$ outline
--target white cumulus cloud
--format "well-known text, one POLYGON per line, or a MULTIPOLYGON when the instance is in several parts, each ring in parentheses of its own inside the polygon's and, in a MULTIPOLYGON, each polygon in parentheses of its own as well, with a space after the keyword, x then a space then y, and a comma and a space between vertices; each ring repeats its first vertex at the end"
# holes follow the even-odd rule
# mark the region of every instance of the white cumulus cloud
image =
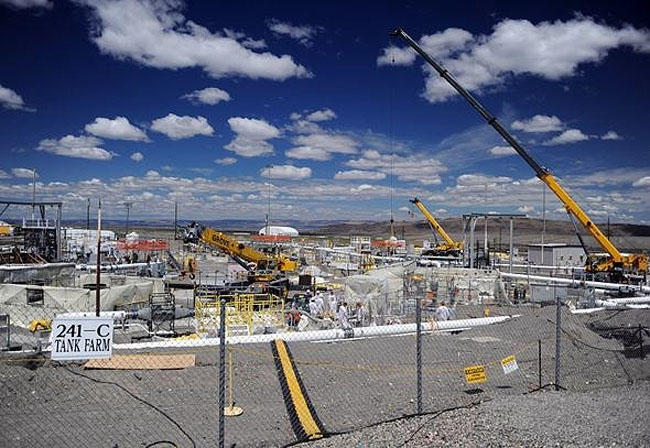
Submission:
POLYGON ((416 55, 415 51, 408 47, 402 48, 391 45, 391 46, 384 48, 381 55, 377 59, 377 64, 381 66, 384 65, 401 65, 405 66, 410 65, 415 61, 416 55))
POLYGON ((224 34, 229 38, 239 41, 244 47, 254 49, 263 49, 267 47, 266 42, 262 39, 254 39, 245 35, 245 33, 236 31, 226 28, 224 28, 224 34))
POLYGON ((320 149, 325 152, 331 153, 352 154, 356 154, 359 143, 353 138, 346 135, 322 131, 312 134, 296 136, 292 141, 297 145, 320 149))
POLYGON ((490 147, 489 151, 493 156, 500 157, 506 156, 515 155, 517 154, 515 150, 511 147, 509 146, 495 146, 491 148, 490 147))
POLYGON ((279 129, 264 120, 241 117, 232 117, 228 119, 228 123, 231 129, 236 135, 234 139, 223 148, 233 152, 242 157, 254 157, 273 153, 273 147, 267 140, 277 138, 280 134, 279 129))
POLYGON ((68 157, 95 160, 111 160, 115 154, 100 147, 102 141, 98 138, 91 136, 79 136, 67 135, 59 139, 45 139, 40 141, 37 150, 68 157))
POLYGON ((271 31, 279 35, 284 35, 296 40, 303 45, 310 46, 314 37, 318 32, 319 28, 307 25, 294 25, 274 19, 273 19, 268 22, 268 26, 271 31))
POLYGON ((425 185, 432 185, 441 183, 440 173, 446 171, 446 167, 438 160, 429 157, 425 154, 421 153, 408 155, 404 156, 396 154, 383 154, 375 150, 365 150, 360 157, 356 159, 351 159, 346 162, 347 166, 361 170, 371 170, 378 171, 387 175, 394 174, 400 181, 415 181, 425 185))
POLYGON ((214 160, 214 162, 220 165, 226 166, 231 165, 237 163, 237 159, 232 157, 227 157, 223 158, 219 158, 214 160))
POLYGON ((306 116, 305 119, 312 122, 316 122, 327 121, 333 119, 337 117, 336 113, 332 110, 328 108, 318 110, 311 113, 306 116))
POLYGON ((214 87, 210 87, 199 90, 196 90, 190 93, 183 95, 181 98, 190 100, 195 103, 202 103, 210 105, 215 105, 222 101, 230 101, 231 97, 227 91, 214 87))
POLYGON ((512 182, 512 179, 510 177, 500 176, 491 176, 479 174, 464 174, 457 177, 457 184, 460 186, 479 186, 499 184, 512 182))
POLYGON ((561 120, 557 117, 538 114, 527 120, 516 120, 511 125, 513 129, 531 133, 540 133, 558 131, 562 130, 564 126, 561 120))
POLYGON ((650 187, 650 176, 644 176, 635 181, 631 184, 635 187, 650 187))
POLYGON ((33 109, 26 107, 25 103, 22 97, 17 93, 13 90, 0 85, 0 105, 7 109, 29 111, 35 111, 33 109))
POLYGON ((37 8, 41 8, 50 9, 53 5, 52 1, 48 0, 0 0, 0 4, 4 4, 17 9, 37 8))
POLYGON ((180 116, 170 113, 166 116, 152 121, 151 129, 166 135, 170 138, 176 140, 193 137, 199 135, 212 136, 214 131, 205 117, 199 116, 195 117, 187 116, 180 116))
POLYGON ((143 160, 144 159, 144 155, 140 152, 134 152, 130 157, 130 159, 136 162, 139 162, 143 160))
POLYGON ((123 60, 130 60, 151 67, 162 69, 174 69, 198 67, 213 77, 240 76, 255 79, 261 78, 281 81, 293 77, 307 77, 311 76, 308 70, 295 62, 291 56, 287 55, 278 56, 269 52, 255 52, 236 39, 217 32, 213 33, 207 28, 185 17, 182 12, 183 1, 149 1, 127 0, 108 1, 82 0, 91 10, 94 18, 91 33, 91 38, 101 52, 123 60))
MULTIPOLYGON (((33 170, 28 168, 13 168, 11 171, 13 176, 17 178, 27 178, 32 179, 33 175, 33 170)), ((35 177, 39 177, 37 172, 35 177)))
POLYGON ((381 180, 386 178, 386 174, 381 172, 361 170, 350 170, 346 171, 339 171, 335 174, 334 179, 341 180, 381 180))
POLYGON ((523 206, 518 207, 517 211, 524 214, 528 214, 534 212, 536 208, 530 205, 525 205, 523 206))
POLYGON ((122 116, 118 116, 113 119, 99 117, 95 119, 93 123, 87 124, 84 129, 89 133, 102 138, 132 141, 149 141, 149 140, 145 132, 137 127, 131 124, 127 118, 122 116))
POLYGON ((285 151, 285 156, 289 158, 308 160, 323 161, 329 160, 331 158, 331 154, 327 151, 321 148, 308 146, 298 146, 285 151))
POLYGON ((260 172, 260 176, 267 178, 269 177, 273 179, 296 180, 302 180, 311 177, 312 171, 310 167, 298 167, 291 165, 275 165, 263 168, 260 172))
POLYGON ((547 146, 569 144, 588 140, 589 136, 584 134, 583 132, 577 129, 569 129, 541 144, 547 146))
POLYGON ((611 130, 607 132, 602 136, 601 137, 602 140, 622 140, 623 138, 616 132, 612 130, 611 130))
MULTIPOLYGON (((599 23, 590 17, 578 16, 572 20, 533 23, 528 20, 504 19, 494 26, 491 34, 473 36, 464 30, 450 29, 420 39, 421 45, 428 38, 438 45, 428 51, 442 63, 467 90, 480 92, 487 87, 502 85, 512 76, 531 75, 554 81, 574 76, 582 65, 601 61, 614 49, 626 47, 639 52, 650 52, 650 31, 627 25, 619 27, 599 23), (456 30, 446 39, 441 38, 448 30, 456 30)), ((430 66, 422 65, 426 76, 424 97, 433 103, 447 100, 457 93, 430 66)), ((400 54, 388 47, 378 59, 378 65, 390 64, 391 54, 400 54)), ((410 64, 410 57, 402 55, 403 65, 410 64)))

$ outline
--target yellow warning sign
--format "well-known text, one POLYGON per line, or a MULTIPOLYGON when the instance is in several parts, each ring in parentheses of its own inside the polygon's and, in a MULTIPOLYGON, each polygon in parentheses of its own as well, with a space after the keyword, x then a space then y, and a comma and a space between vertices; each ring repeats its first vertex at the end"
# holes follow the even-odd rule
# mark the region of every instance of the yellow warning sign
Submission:
POLYGON ((501 364, 505 375, 513 372, 518 369, 518 367, 515 356, 511 355, 501 360, 501 364))
POLYGON ((467 384, 472 384, 483 383, 487 381, 486 369, 484 365, 478 365, 474 366, 466 367, 464 370, 467 384))

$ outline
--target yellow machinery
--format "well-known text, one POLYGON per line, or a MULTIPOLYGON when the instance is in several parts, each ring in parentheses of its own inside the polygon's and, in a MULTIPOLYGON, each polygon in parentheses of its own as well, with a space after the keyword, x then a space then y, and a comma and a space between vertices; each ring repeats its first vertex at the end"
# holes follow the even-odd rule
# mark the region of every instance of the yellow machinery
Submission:
POLYGON ((261 326, 270 325, 276 328, 284 328, 284 301, 281 297, 271 294, 227 293, 197 298, 195 303, 196 311, 195 316, 198 323, 198 333, 203 333, 218 327, 221 299, 227 300, 226 321, 227 336, 232 336, 236 334, 252 334, 255 326, 261 326))
POLYGON ((296 262, 280 254, 268 254, 255 249, 237 241, 231 237, 223 233, 211 228, 201 226, 193 223, 186 232, 185 242, 198 242, 199 240, 207 244, 218 248, 231 257, 249 271, 295 271, 298 267, 296 262))
POLYGON ((437 245, 433 250, 435 254, 458 256, 463 250, 463 242, 459 241, 454 241, 446 232, 429 211, 425 205, 417 198, 415 198, 410 200, 420 211, 425 217, 433 229, 443 238, 444 242, 437 245))
MULTIPOLYGON (((401 38, 412 48, 448 82, 510 145, 528 164, 535 172, 536 176, 552 191, 562 203, 570 217, 577 220, 606 252, 605 256, 587 255, 586 271, 597 273, 607 273, 614 279, 619 279, 628 274, 646 276, 648 269, 648 257, 644 254, 622 254, 609 240, 561 185, 557 181, 547 168, 541 166, 516 140, 498 121, 490 112, 486 109, 467 91, 460 85, 450 73, 429 55, 406 33, 401 29, 397 29, 390 34, 401 38)), ((585 247, 580 234, 577 234, 584 249, 585 247)))

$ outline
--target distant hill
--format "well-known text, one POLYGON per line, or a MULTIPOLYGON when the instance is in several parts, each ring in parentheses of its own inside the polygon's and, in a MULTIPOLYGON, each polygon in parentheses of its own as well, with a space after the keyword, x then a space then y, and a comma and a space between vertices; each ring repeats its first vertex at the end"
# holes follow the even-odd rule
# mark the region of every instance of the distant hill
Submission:
MULTIPOLYGON (((390 234, 389 222, 375 221, 326 220, 273 220, 273 225, 291 226, 299 230, 302 235, 320 235, 346 237, 353 235, 363 235, 375 238, 388 238, 390 234)), ((610 227, 611 240, 621 251, 650 250, 650 226, 637 224, 613 223, 610 227)), ((396 237, 404 238, 411 243, 420 244, 425 239, 432 239, 433 235, 427 222, 423 219, 418 220, 398 221, 394 223, 396 237)), ((522 245, 541 242, 542 220, 535 218, 516 218, 514 222, 514 241, 516 245, 522 245)), ((573 244, 579 244, 572 223, 567 220, 546 220, 545 242, 553 242, 573 244)), ((224 220, 201 220, 202 224, 210 226, 225 232, 256 232, 265 225, 261 220, 222 219, 224 220)), ((492 247, 508 247, 509 220, 505 218, 490 218, 488 222, 488 240, 492 247)), ((173 221, 160 219, 132 220, 129 224, 130 230, 141 230, 147 234, 158 234, 146 231, 168 231, 173 229, 173 221)), ((463 240, 463 218, 453 217, 441 219, 440 224, 454 239, 463 240)), ((103 220, 103 228, 121 233, 125 231, 125 220, 103 220)), ((87 224, 83 219, 63 220, 63 227, 85 228, 87 224)), ((580 231, 588 247, 598 249, 596 242, 579 226, 580 231)), ((476 238, 482 241, 484 233, 484 221, 479 219, 475 228, 476 238)), ((606 234, 607 228, 606 223, 597 223, 601 230, 606 234)), ((178 225, 182 227, 189 224, 189 220, 179 220, 178 225)), ((96 228, 96 221, 91 219, 90 228, 96 228)))
MULTIPOLYGON (((391 235, 389 222, 368 222, 347 222, 328 224, 315 229, 309 232, 316 234, 345 236, 354 235, 365 235, 377 238, 387 238, 391 235)), ((650 248, 650 226, 619 223, 610 225, 610 233, 612 241, 621 250, 642 250, 650 248)), ((542 219, 532 218, 515 218, 514 223, 514 240, 516 245, 538 243, 541 239, 543 224, 542 219)), ((417 243, 424 239, 432 239, 433 235, 428 223, 424 219, 408 221, 398 221, 394 223, 394 227, 396 236, 417 243)), ((571 221, 550 220, 546 219, 545 242, 552 242, 574 244, 580 244, 571 221)), ((488 238, 490 245, 504 247, 508 245, 509 231, 509 218, 490 218, 488 222, 488 238)), ((451 237, 459 240, 463 240, 463 223, 462 218, 446 218, 439 221, 442 226, 451 237)), ((475 229, 476 238, 482 241, 485 227, 483 219, 478 219, 475 229)), ((585 242, 590 248, 598 248, 596 242, 578 225, 580 233, 584 236, 585 242)), ((607 223, 598 223, 599 228, 607 234, 607 223)))

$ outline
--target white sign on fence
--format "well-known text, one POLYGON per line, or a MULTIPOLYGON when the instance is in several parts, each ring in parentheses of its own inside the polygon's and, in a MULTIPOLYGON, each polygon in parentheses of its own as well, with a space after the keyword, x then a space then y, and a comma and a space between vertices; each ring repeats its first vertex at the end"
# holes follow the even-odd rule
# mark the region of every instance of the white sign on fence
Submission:
POLYGON ((504 374, 508 374, 513 372, 517 370, 519 368, 518 367, 515 356, 511 355, 501 360, 501 364, 503 369, 504 374))
POLYGON ((112 354, 113 322, 112 317, 81 316, 58 318, 53 319, 51 335, 51 360, 59 360, 102 359, 110 358, 112 354))

